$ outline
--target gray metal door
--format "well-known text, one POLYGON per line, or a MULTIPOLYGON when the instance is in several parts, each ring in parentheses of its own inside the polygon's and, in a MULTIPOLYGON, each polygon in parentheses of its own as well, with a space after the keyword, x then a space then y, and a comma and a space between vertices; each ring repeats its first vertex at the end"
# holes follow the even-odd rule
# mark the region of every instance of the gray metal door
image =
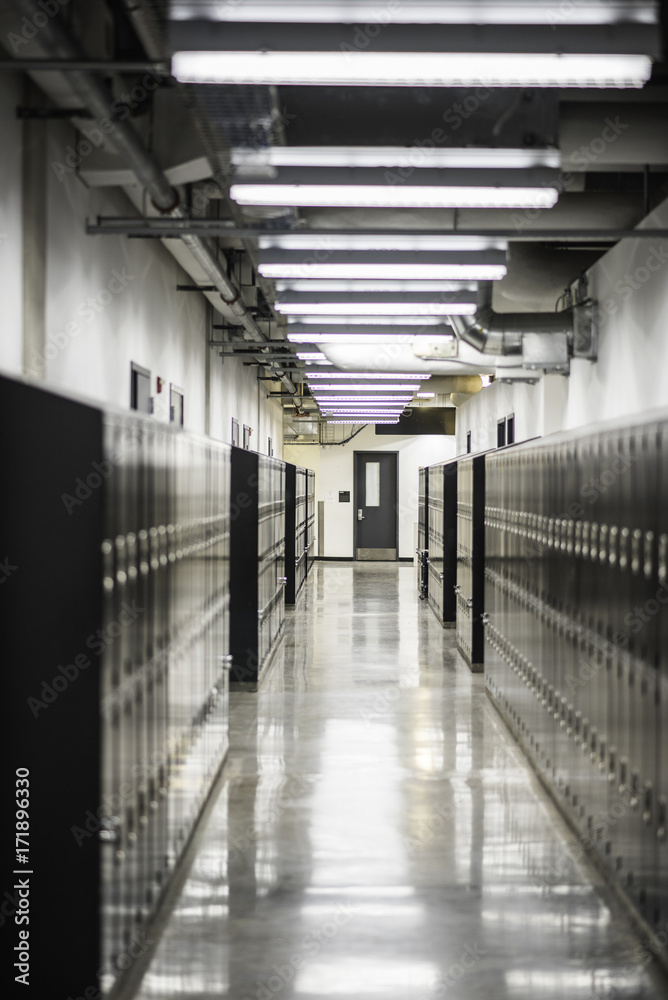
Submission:
POLYGON ((397 453, 355 452, 355 559, 360 560, 397 560, 397 453))

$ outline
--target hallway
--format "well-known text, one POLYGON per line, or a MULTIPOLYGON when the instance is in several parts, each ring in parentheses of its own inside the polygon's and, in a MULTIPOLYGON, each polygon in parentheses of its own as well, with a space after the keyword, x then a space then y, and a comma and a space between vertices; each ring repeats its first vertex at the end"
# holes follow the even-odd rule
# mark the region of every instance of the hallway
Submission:
POLYGON ((317 562, 296 611, 289 612, 285 636, 260 693, 231 695, 231 751, 188 858, 190 867, 139 988, 136 1000, 320 1000, 344 997, 389 1000, 436 1000, 442 996, 499 1000, 616 997, 650 998, 668 994, 666 985, 641 958, 640 941, 603 890, 597 872, 579 860, 577 843, 557 814, 486 696, 483 677, 471 675, 454 649, 454 634, 441 629, 426 605, 417 601, 413 567, 403 564, 317 562))

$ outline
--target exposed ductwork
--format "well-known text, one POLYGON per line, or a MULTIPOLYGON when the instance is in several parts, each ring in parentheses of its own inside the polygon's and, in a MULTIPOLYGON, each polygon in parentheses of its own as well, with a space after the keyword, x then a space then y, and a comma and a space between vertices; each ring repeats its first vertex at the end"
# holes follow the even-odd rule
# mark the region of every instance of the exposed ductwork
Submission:
POLYGON ((481 283, 479 287, 479 305, 475 316, 452 316, 451 323, 460 340, 487 357, 518 358, 518 367, 537 371, 569 373, 571 356, 595 361, 597 354, 597 327, 595 303, 586 299, 559 312, 515 313, 496 313, 492 306, 492 283, 481 283))
MULTIPOLYGON (((176 219, 187 219, 187 215, 179 205, 178 195, 152 154, 147 150, 137 133, 127 120, 120 120, 113 106, 113 97, 98 75, 88 71, 70 71, 67 75, 67 82, 96 120, 109 120, 114 126, 108 133, 110 142, 126 162, 161 214, 176 219)), ((254 341, 267 343, 266 339, 241 299, 240 290, 224 273, 209 246, 201 237, 183 234, 180 238, 220 294, 222 298, 254 341)), ((49 58, 80 60, 86 55, 58 17, 52 17, 40 28, 39 43, 49 58)), ((18 14, 31 20, 39 13, 41 20, 44 16, 37 0, 10 0, 18 14)), ((279 370, 274 369, 289 392, 296 393, 296 388, 288 375, 279 370)))
POLYGON ((484 354, 506 356, 523 356, 523 337, 527 334, 554 335, 554 334, 573 335, 573 312, 549 313, 498 313, 493 310, 492 303, 493 284, 489 282, 481 282, 479 286, 477 313, 473 316, 451 316, 451 323, 460 339, 484 354))

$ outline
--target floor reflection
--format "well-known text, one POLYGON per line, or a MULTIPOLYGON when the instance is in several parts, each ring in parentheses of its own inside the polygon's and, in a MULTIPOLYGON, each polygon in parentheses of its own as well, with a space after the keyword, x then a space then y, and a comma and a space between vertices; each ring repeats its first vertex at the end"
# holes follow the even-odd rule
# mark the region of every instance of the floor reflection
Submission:
POLYGON ((230 755, 219 784, 215 804, 197 839, 192 867, 137 995, 137 1000, 321 1000, 344 997, 379 1000, 438 1000, 443 997, 507 1000, 611 997, 640 999, 668 995, 664 981, 634 960, 635 937, 603 892, 597 875, 579 860, 573 841, 486 697, 482 676, 472 676, 455 654, 453 632, 441 629, 428 607, 417 600, 412 566, 363 564, 316 564, 304 598, 289 616, 285 637, 261 692, 233 694, 230 755))

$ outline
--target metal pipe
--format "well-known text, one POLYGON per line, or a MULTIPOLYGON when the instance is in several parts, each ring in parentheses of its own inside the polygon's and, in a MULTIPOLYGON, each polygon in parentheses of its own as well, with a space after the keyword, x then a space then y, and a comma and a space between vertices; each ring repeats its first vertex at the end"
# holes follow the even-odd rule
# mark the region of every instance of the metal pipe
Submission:
MULTIPOLYGON (((119 119, 113 107, 113 98, 101 80, 92 72, 75 70, 67 74, 67 82, 96 119, 108 121, 112 127, 106 130, 112 144, 124 159, 149 195, 155 207, 162 213, 176 220, 187 221, 188 217, 178 203, 178 195, 154 157, 146 148, 129 121, 119 119)), ((178 234, 180 238, 209 278, 227 304, 253 339, 263 343, 266 339, 240 299, 240 290, 222 271, 212 251, 200 237, 187 234, 178 234)), ((59 18, 53 16, 40 30, 39 37, 40 45, 52 56, 68 60, 85 58, 85 54, 77 42, 69 33, 59 18)), ((37 13, 43 14, 36 0, 10 0, 17 13, 30 19, 37 13)), ((293 383, 287 375, 279 373, 289 391, 296 391, 293 383)))
POLYGON ((79 72, 152 73, 166 77, 172 74, 167 61, 155 62, 148 60, 141 61, 89 59, 85 58, 33 58, 22 58, 18 59, 0 59, 0 71, 51 72, 79 72))
MULTIPOLYGON (((323 229, 319 228, 298 230, 299 234, 318 239, 355 235, 367 235, 383 237, 419 238, 423 236, 435 237, 472 238, 526 242, 563 241, 578 243, 616 242, 622 239, 668 239, 667 227, 627 228, 555 229, 533 229, 525 231, 503 228, 495 229, 453 229, 441 228, 421 231, 399 229, 375 228, 367 230, 323 229)), ((183 228, 167 219, 152 217, 140 218, 98 217, 96 224, 88 223, 86 230, 89 234, 100 235, 121 233, 137 237, 179 236, 183 228)), ((246 226, 237 226, 231 221, 213 219, 185 219, 184 223, 192 233, 231 238, 252 239, 262 236, 280 237, 295 234, 295 229, 246 226)))
POLYGON ((573 312, 549 313, 496 313, 492 307, 493 282, 480 282, 479 287, 479 305, 475 316, 451 316, 450 321, 457 335, 468 344, 484 354, 502 356, 522 356, 522 339, 525 334, 568 334, 572 339, 573 329, 573 312))

